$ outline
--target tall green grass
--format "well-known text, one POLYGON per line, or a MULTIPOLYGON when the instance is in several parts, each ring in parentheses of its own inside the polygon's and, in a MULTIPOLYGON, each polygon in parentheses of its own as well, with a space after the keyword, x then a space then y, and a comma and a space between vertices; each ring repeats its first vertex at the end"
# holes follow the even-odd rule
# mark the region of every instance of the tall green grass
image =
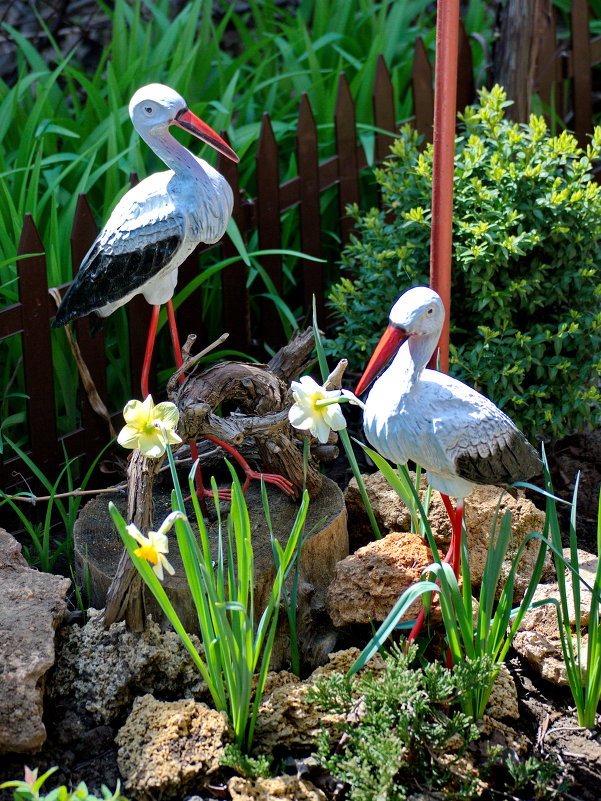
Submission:
MULTIPOLYGON (((334 145, 333 119, 340 71, 345 71, 355 100, 358 129, 369 163, 373 153, 372 87, 378 53, 383 53, 392 75, 398 120, 411 115, 410 83, 413 47, 420 34, 432 53, 434 45, 433 9, 428 0, 347 0, 303 0, 297 8, 283 8, 272 0, 252 0, 242 12, 232 3, 220 0, 221 15, 213 15, 213 0, 193 0, 173 15, 168 0, 118 0, 113 4, 99 3, 111 20, 111 36, 94 71, 88 71, 78 60, 78 52, 62 53, 48 30, 47 36, 56 53, 55 65, 49 65, 18 29, 2 26, 16 47, 17 79, 13 86, 0 80, 0 308, 17 300, 15 257, 24 214, 32 213, 47 252, 49 286, 67 283, 72 274, 69 240, 78 193, 85 191, 99 224, 104 223, 117 200, 128 189, 130 173, 142 176, 164 167, 134 133, 126 111, 130 96, 145 82, 165 82, 181 92, 193 110, 218 130, 224 129, 241 158, 240 183, 250 197, 255 192, 255 154, 263 111, 269 111, 280 149, 280 180, 296 175, 295 135, 299 98, 304 91, 309 95, 319 132, 320 158, 332 154, 334 145), (228 45, 234 31, 239 46, 228 45)), ((64 337, 59 334, 54 343, 61 431, 71 430, 77 424, 76 371, 64 337)), ((19 382, 20 340, 16 336, 4 343, 3 385, 14 384, 11 398, 2 398, 12 439, 23 444, 22 386, 19 382)), ((120 368, 127 328, 124 312, 117 312, 108 324, 109 392, 117 407, 132 394, 120 368)), ((337 201, 334 191, 322 197, 324 256, 333 262, 338 256, 337 201)), ((298 319, 296 260, 286 258, 284 296, 271 298, 288 322, 298 319)), ((283 248, 299 250, 297 211, 292 210, 283 217, 283 248)), ((202 306, 209 309, 219 308, 220 281, 206 282, 202 306)), ((272 294, 258 265, 251 270, 251 294, 272 294)), ((486 5, 482 0, 470 0, 467 18, 480 27, 486 5)), ((221 333, 216 315, 211 315, 208 337, 221 333)), ((213 265, 219 256, 208 253, 202 264, 213 265)), ((258 249, 258 242, 251 241, 248 249, 258 249)), ((210 161, 215 154, 202 151, 210 161)))

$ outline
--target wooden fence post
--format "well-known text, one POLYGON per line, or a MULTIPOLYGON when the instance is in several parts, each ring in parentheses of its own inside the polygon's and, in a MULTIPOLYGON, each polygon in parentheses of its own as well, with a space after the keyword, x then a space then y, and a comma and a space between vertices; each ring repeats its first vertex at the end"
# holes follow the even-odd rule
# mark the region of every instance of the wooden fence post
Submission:
POLYGON ((51 300, 48 293, 46 258, 44 248, 31 214, 27 213, 25 218, 18 248, 18 257, 25 257, 18 259, 19 296, 22 307, 22 345, 25 386, 28 395, 27 406, 27 418, 29 433, 29 443, 32 459, 40 469, 50 474, 56 472, 63 457, 58 441, 51 338, 49 319, 49 304, 51 300))
MULTIPOLYGON (((257 219, 259 231, 259 249, 281 249, 281 236, 279 171, 277 145, 268 114, 263 115, 258 147, 256 163, 257 205, 257 219)), ((260 306, 263 339, 273 347, 282 345, 284 338, 282 325, 275 304, 269 300, 262 297, 260 306)), ((261 256, 261 262, 277 293, 281 294, 283 287, 282 261, 279 255, 261 256)), ((265 291, 270 292, 266 286, 265 291)))
POLYGON ((581 147, 585 148, 589 141, 589 137, 593 130, 592 115, 592 83, 591 60, 589 37, 589 25, 588 4, 587 0, 572 0, 571 17, 572 37, 573 87, 574 121, 574 129, 577 141, 581 147))
MULTIPOLYGON (((91 337, 89 331, 89 321, 87 317, 76 320, 77 339, 79 348, 100 397, 106 404, 107 396, 106 361, 104 335, 101 330, 95 337, 91 337)), ((99 232, 86 196, 83 193, 79 195, 73 222, 70 239, 72 259, 73 276, 77 273, 80 265, 99 232)), ((93 409, 83 386, 80 381, 81 395, 82 427, 86 432, 86 441, 90 443, 89 453, 93 446, 100 448, 109 440, 110 434, 106 422, 93 409)))
MULTIPOLYGON (((321 224, 317 131, 314 117, 307 94, 303 93, 300 104, 296 138, 298 173, 300 182, 300 203, 299 210, 301 251, 320 259, 322 253, 320 236, 321 224)), ((325 323, 325 289, 323 277, 323 264, 303 259, 301 263, 302 272, 303 304, 304 311, 311 313, 313 295, 315 297, 317 318, 320 324, 325 323)))
POLYGON ((354 225, 353 221, 346 212, 347 205, 360 202, 357 154, 356 118, 353 100, 345 73, 341 72, 339 79, 338 90, 335 109, 335 135, 338 159, 339 201, 341 238, 343 245, 349 241, 354 225))
MULTIPOLYGON (((250 348, 251 341, 250 303, 247 285, 248 268, 242 259, 221 270, 223 330, 230 335, 224 347, 246 351, 250 348)), ((242 212, 239 182, 239 169, 237 164, 219 153, 217 168, 231 186, 234 196, 233 217, 245 242, 247 241, 247 233, 242 212)), ((229 237, 225 235, 222 241, 221 250, 224 259, 230 258, 236 255, 237 251, 229 237)), ((227 134, 222 130, 221 135, 227 141, 227 134)))

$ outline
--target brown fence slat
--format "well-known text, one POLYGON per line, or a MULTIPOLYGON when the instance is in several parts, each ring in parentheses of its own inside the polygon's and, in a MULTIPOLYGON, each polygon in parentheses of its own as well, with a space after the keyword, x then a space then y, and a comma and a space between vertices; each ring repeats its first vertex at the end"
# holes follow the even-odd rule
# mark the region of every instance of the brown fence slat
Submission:
POLYGON ((574 125, 575 134, 580 146, 585 147, 593 130, 592 115, 592 85, 591 62, 589 44, 589 20, 587 0, 573 0, 571 12, 573 69, 574 125))
POLYGON ((560 50, 557 44, 555 16, 554 8, 551 2, 547 0, 544 13, 541 17, 544 25, 539 42, 535 81, 534 86, 538 92, 543 108, 543 114, 547 124, 551 124, 552 109, 556 114, 560 114, 561 92, 561 67, 560 50))
MULTIPOLYGON (((143 361, 145 352, 148 330, 152 311, 152 307, 144 298, 142 294, 137 294, 125 305, 129 329, 129 352, 131 364, 131 398, 141 398, 141 381, 143 361)), ((156 400, 157 384, 155 367, 156 357, 156 349, 155 347, 149 378, 149 391, 156 400)))
POLYGON ((335 111, 335 136, 338 155, 339 197, 341 237, 343 245, 348 242, 353 228, 353 222, 346 212, 347 205, 359 202, 359 182, 357 156, 356 118, 354 105, 346 75, 342 72, 339 79, 335 111))
POLYGON ((462 22, 460 20, 459 27, 458 62, 457 89, 457 111, 463 112, 465 107, 473 103, 476 97, 474 79, 474 74, 472 54, 469 39, 462 22))
POLYGON ((22 307, 21 303, 16 303, 0 311, 0 341, 13 335, 19 333, 22 329, 22 307))
POLYGON ((29 446, 33 460, 43 471, 52 472, 63 458, 58 446, 51 337, 48 316, 48 292, 46 259, 43 246, 31 214, 26 214, 18 249, 18 255, 34 254, 38 255, 18 260, 19 295, 23 308, 23 324, 22 345, 25 385, 28 396, 27 405, 27 414, 29 434, 29 446))
POLYGON ((374 120, 375 127, 382 130, 376 131, 374 155, 376 161, 381 162, 390 155, 390 148, 396 133, 394 98, 394 93, 391 78, 383 54, 378 54, 377 65, 372 96, 374 120), (387 135, 381 131, 390 131, 392 135, 387 135))
POLYGON ((414 107, 415 128, 423 137, 423 143, 433 143, 434 96, 432 67, 429 61, 426 49, 422 38, 418 37, 415 47, 412 74, 412 83, 414 107))
MULTIPOLYGON (((317 129, 314 117, 307 94, 303 93, 300 105, 297 130, 297 159, 300 182, 300 238, 302 251, 317 258, 321 258, 321 220, 319 182, 317 129)), ((316 303, 317 318, 323 325, 325 318, 325 305, 323 273, 323 264, 304 259, 301 264, 302 270, 303 306, 305 313, 311 312, 313 297, 316 303)))
MULTIPOLYGON (((251 341, 250 303, 247 285, 248 268, 241 259, 221 270, 222 299, 222 316, 223 330, 230 335, 225 347, 248 352, 251 341)), ((245 242, 247 238, 246 218, 242 211, 239 181, 239 169, 236 163, 220 154, 218 158, 218 169, 231 186, 234 196, 234 205, 232 215, 245 242)), ((222 255, 224 259, 235 257, 237 250, 227 234, 222 241, 222 255)), ((222 130, 221 134, 227 142, 227 135, 222 130)))
MULTIPOLYGON (((260 249, 281 249, 281 230, 279 192, 279 171, 277 145, 268 114, 264 113, 262 122, 257 152, 256 169, 257 197, 256 201, 260 249)), ((283 328, 276 307, 272 301, 261 298, 261 322, 263 338, 273 347, 283 343, 283 328)), ((280 255, 261 256, 261 263, 273 283, 276 293, 281 294, 283 287, 282 261, 280 255)))

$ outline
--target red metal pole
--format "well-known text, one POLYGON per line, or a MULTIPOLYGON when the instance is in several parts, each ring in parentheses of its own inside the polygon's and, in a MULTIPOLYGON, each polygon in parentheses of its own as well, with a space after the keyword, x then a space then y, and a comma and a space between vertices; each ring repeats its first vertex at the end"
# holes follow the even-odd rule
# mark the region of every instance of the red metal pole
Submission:
POLYGON ((459 0, 437 0, 437 17, 433 144, 432 212, 430 273, 430 285, 441 297, 445 305, 446 317, 439 344, 440 352, 440 370, 448 372, 449 328, 451 284, 454 150, 456 115, 459 14, 459 0))

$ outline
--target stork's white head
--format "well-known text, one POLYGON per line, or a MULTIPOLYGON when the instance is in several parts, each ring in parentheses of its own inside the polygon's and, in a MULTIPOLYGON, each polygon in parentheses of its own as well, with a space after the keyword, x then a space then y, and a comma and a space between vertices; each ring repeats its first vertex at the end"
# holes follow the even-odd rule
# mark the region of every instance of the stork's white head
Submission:
POLYGON ((132 97, 129 104, 129 114, 134 126, 142 138, 150 144, 153 137, 165 132, 170 125, 177 125, 213 147, 234 161, 239 162, 238 157, 229 145, 211 128, 188 109, 185 101, 179 93, 167 86, 160 84, 150 84, 137 90, 132 97))
POLYGON ((411 337, 423 337, 433 335, 436 342, 442 330, 445 314, 443 302, 436 292, 427 287, 415 287, 402 294, 390 311, 388 327, 382 336, 354 392, 358 395, 364 392, 380 371, 388 362, 407 339, 411 337))
POLYGON ((140 133, 145 130, 149 130, 155 126, 168 126, 174 122, 179 112, 184 112, 188 109, 186 103, 179 93, 167 86, 155 83, 147 85, 137 90, 132 97, 129 104, 129 114, 133 124, 140 133))
POLYGON ((432 334, 440 335, 445 317, 444 305, 439 295, 432 289, 420 286, 412 288, 399 297, 390 311, 389 320, 391 325, 408 335, 417 335, 422 336, 432 334))

